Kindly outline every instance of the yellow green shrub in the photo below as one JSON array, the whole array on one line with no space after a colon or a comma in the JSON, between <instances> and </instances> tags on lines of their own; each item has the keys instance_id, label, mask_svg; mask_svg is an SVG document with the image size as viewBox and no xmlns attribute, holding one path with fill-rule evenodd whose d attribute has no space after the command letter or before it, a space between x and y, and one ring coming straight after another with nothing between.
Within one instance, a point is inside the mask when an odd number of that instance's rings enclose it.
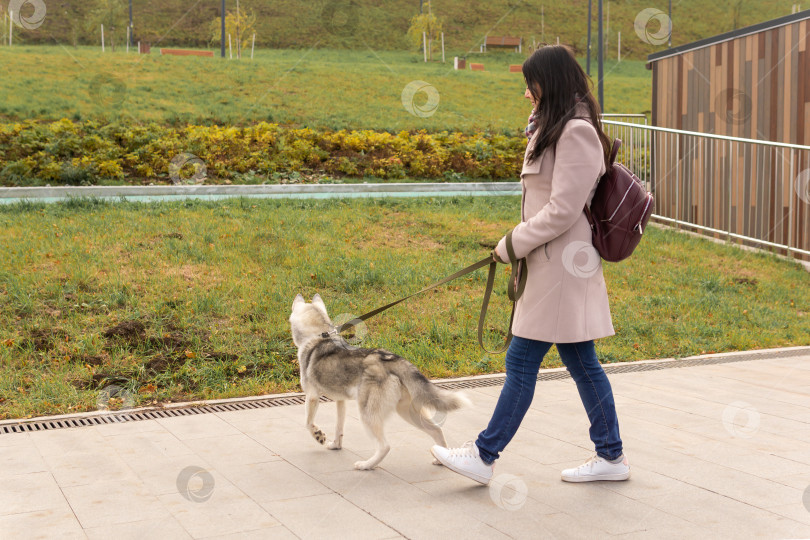
<instances>
[{"instance_id":1,"label":"yellow green shrub","mask_svg":"<svg viewBox=\"0 0 810 540\"><path fill-rule=\"evenodd\" d=\"M156 124L100 124L94 121L77 122L63 119L51 123L28 122L0 124L0 185L85 184L127 181L136 184L171 183L170 164L188 155L196 156L206 164L206 183L232 182L244 176L269 182L291 174L363 177L372 176L384 179L399 179L408 177L437 178L517 179L526 139L486 133L469 134L447 132L403 131L396 133L367 130L318 131L308 128L293 128L265 122L246 127L193 125L173 127Z\"/></svg>"}]
</instances>

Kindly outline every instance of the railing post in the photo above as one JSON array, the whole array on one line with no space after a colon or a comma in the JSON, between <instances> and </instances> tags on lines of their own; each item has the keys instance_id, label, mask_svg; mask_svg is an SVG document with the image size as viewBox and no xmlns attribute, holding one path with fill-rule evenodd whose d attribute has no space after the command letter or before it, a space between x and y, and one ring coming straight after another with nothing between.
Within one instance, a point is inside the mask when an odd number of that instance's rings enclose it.
<instances>
[{"instance_id":1,"label":"railing post","mask_svg":"<svg viewBox=\"0 0 810 540\"><path fill-rule=\"evenodd\" d=\"M676 173L675 178L675 193L676 197L675 214L677 220L681 221L680 208L680 191L679 187L680 179L680 148L679 150L680 142L680 136L675 134L675 143L676 141L675 150Z\"/></svg>"},{"instance_id":2,"label":"railing post","mask_svg":"<svg viewBox=\"0 0 810 540\"><path fill-rule=\"evenodd\" d=\"M787 243L789 247L799 247L793 245L794 213L794 203L793 205L794 194L799 195L796 191L794 183L796 179L796 176L793 171L794 167L794 158L795 150L791 148L790 157L790 168L789 172L790 178L790 188L788 222L788 241ZM792 259L792 251L788 249L788 254Z\"/></svg>"}]
</instances>

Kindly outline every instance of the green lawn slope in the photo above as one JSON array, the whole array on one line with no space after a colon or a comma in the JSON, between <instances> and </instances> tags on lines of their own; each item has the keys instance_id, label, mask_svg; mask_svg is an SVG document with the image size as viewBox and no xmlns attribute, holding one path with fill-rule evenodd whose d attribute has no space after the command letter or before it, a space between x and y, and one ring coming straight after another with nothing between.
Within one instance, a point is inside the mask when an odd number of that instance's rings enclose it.
<instances>
[{"instance_id":1,"label":"green lawn slope","mask_svg":"<svg viewBox=\"0 0 810 540\"><path fill-rule=\"evenodd\" d=\"M252 10L257 14L256 41L260 47L283 48L304 48L315 47L385 50L407 50L409 46L405 37L411 19L419 10L419 1L376 2L369 0L334 0L324 1L278 0L271 2L241 0L240 8ZM573 46L580 52L585 52L588 2L584 0L560 2L505 0L470 2L463 0L436 0L431 3L431 10L443 21L448 52L454 55L477 51L485 34L522 36L525 43L560 40ZM185 45L208 46L211 21L218 17L220 2L213 0L190 2L179 0L133 0L134 39L167 46ZM673 45L678 45L789 14L795 2L791 0L720 0L713 2L683 0L673 2ZM45 22L35 30L18 29L14 34L24 42L69 45L99 43L99 31L92 15L96 1L83 2L48 2ZM652 8L667 10L667 2L650 2L646 0L604 2L608 55L614 58L619 31L622 36L622 48L630 58L642 59L666 45L649 45L639 38L634 31L634 21L641 10ZM107 24L108 37L111 32L119 45L123 43L128 14L125 1L119 0L123 6L116 24ZM229 0L226 9L235 10L235 1ZM653 23L652 33L659 28Z\"/></svg>"}]
</instances>

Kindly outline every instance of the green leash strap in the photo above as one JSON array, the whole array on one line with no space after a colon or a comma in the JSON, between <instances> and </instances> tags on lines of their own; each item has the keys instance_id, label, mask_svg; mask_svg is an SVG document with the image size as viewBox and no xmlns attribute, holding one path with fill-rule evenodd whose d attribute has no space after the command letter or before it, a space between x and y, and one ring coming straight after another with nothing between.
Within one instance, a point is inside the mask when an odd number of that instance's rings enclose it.
<instances>
[{"instance_id":1,"label":"green leash strap","mask_svg":"<svg viewBox=\"0 0 810 540\"><path fill-rule=\"evenodd\" d=\"M428 286L410 295L395 301L364 314L343 324L336 329L338 334L402 302L412 297L427 291L465 275L491 263L495 264L492 255L475 263L449 276L438 282Z\"/></svg>"},{"instance_id":2,"label":"green leash strap","mask_svg":"<svg viewBox=\"0 0 810 540\"><path fill-rule=\"evenodd\" d=\"M493 261L490 267L478 325L478 338L479 346L488 354L499 354L507 350L511 342L513 335L511 330L517 301L523 294L527 278L527 272L522 271L526 264L525 258L517 260L512 243L512 231L506 235L506 246L512 270L507 288L508 297L513 304L509 322L508 330L504 345L501 349L494 351L487 350L483 343L483 330L485 323L487 309L494 284L496 264L494 260L496 256L493 250Z\"/></svg>"},{"instance_id":3,"label":"green leash strap","mask_svg":"<svg viewBox=\"0 0 810 540\"><path fill-rule=\"evenodd\" d=\"M510 231L506 238L506 245L512 267L512 271L507 289L508 297L513 303L505 346L497 351L488 351L483 344L483 330L488 306L494 283L498 261L494 251L490 256L475 263L451 275L412 294L371 311L344 323L334 331L338 334L412 297L432 289L470 273L483 267L489 265L488 276L478 326L478 342L482 349L489 354L498 354L505 351L508 347L512 338L511 328L515 309L515 303L523 293L526 284L527 272L522 271L525 266L525 259L516 260L512 244ZM321 337L328 338L330 333L324 333Z\"/></svg>"}]
</instances>

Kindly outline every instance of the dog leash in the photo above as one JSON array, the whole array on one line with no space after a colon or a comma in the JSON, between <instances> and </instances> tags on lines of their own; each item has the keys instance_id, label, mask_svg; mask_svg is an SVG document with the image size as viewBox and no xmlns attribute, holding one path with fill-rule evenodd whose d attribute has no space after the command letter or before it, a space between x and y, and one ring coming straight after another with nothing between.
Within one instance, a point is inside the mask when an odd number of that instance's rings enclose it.
<instances>
[{"instance_id":1,"label":"dog leash","mask_svg":"<svg viewBox=\"0 0 810 540\"><path fill-rule=\"evenodd\" d=\"M408 299L473 272L485 266L489 265L488 277L478 324L478 341L481 348L489 354L498 354L504 352L508 347L513 336L511 330L515 309L516 302L524 292L528 272L525 258L517 260L513 248L510 230L506 237L506 246L512 270L507 288L507 293L512 305L508 331L504 347L496 351L488 351L483 344L483 331L487 310L494 284L498 260L494 249L489 256L441 280L405 297L375 309L344 323L331 332L322 333L322 338L328 338L331 333L338 334Z\"/></svg>"}]
</instances>

